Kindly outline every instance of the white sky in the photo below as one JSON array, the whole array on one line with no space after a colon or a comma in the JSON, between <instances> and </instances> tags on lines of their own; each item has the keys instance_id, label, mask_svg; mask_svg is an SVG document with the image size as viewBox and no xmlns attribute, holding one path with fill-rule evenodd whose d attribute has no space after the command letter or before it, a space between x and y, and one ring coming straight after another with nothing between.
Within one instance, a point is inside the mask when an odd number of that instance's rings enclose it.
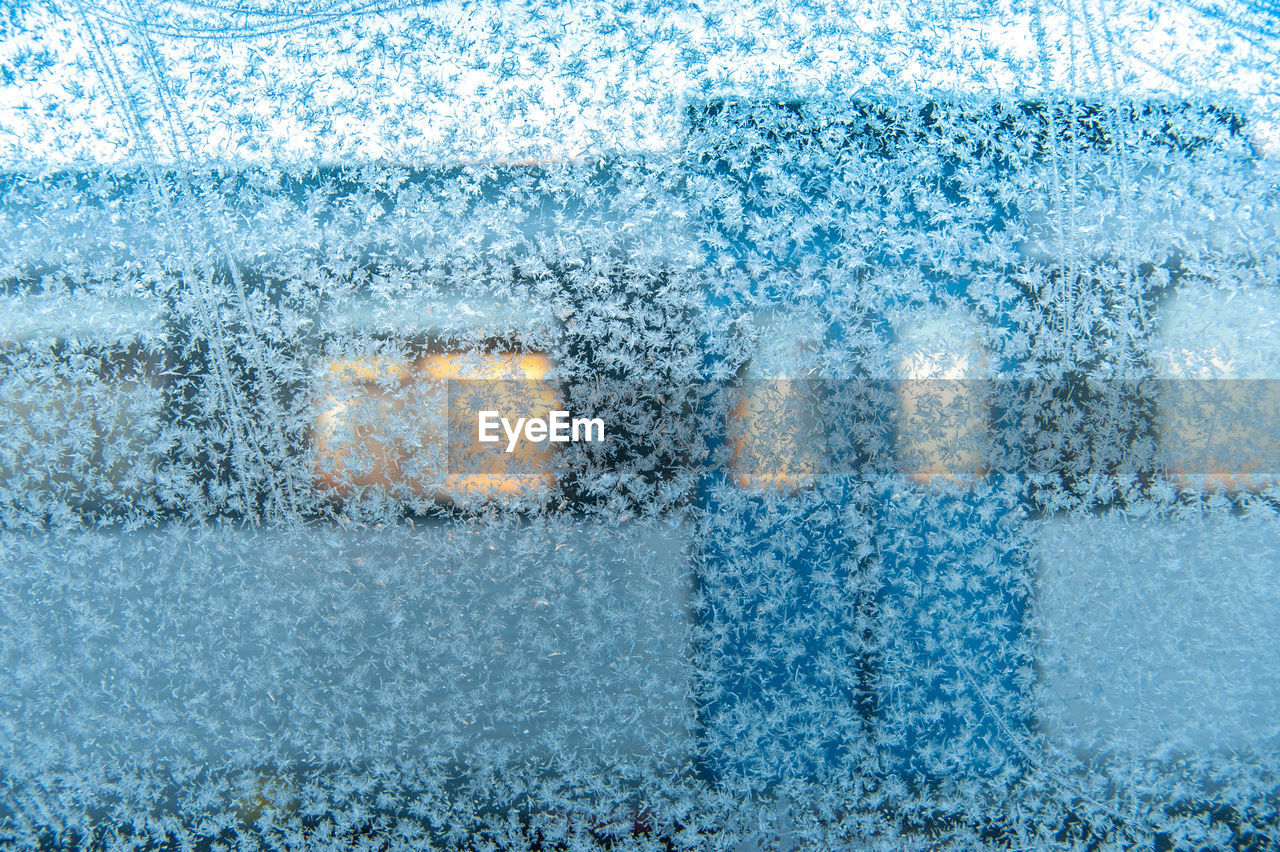
<instances>
[{"instance_id":1,"label":"white sky","mask_svg":"<svg viewBox=\"0 0 1280 852\"><path fill-rule=\"evenodd\" d=\"M1077 0L1056 4L874 2L823 8L822 13L783 2L668 4L656 15L615 3L481 5L451 2L391 11L344 11L335 5L230 14L191 4L100 5L84 12L74 5L41 5L28 12L19 30L0 34L0 163L116 162L141 156L164 160L451 160L586 156L612 149L660 149L678 138L684 102L718 94L838 97L852 92L921 91L1004 93L1044 91L1082 95L1166 93L1240 99L1267 135L1280 106L1273 68L1280 67L1280 41L1260 34L1241 10L1209 15L1188 4L1146 1Z\"/></svg>"}]
</instances>

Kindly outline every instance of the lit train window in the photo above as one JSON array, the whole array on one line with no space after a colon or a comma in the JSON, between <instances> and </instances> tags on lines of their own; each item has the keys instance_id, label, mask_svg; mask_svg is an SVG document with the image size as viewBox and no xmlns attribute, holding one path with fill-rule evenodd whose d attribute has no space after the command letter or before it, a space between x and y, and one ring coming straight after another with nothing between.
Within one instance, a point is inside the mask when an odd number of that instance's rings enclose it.
<instances>
[{"instance_id":1,"label":"lit train window","mask_svg":"<svg viewBox=\"0 0 1280 852\"><path fill-rule=\"evenodd\" d=\"M312 435L316 458L317 483L323 488L342 494L369 487L387 489L405 485L402 466L407 454L408 434L416 417L406 413L405 385L413 363L404 357L373 355L372 356L329 359L316 383L319 413L314 423Z\"/></svg>"},{"instance_id":2,"label":"lit train window","mask_svg":"<svg viewBox=\"0 0 1280 852\"><path fill-rule=\"evenodd\" d=\"M499 353L448 353L422 356L415 365L416 372L430 382L447 386L448 392L445 434L430 435L430 441L448 443L448 468L444 495L452 500L487 496L533 498L544 496L556 482L554 454L558 445L547 432L535 440L513 436L507 429L521 419L551 422L553 411L564 411L558 390L548 379L553 363L545 354L503 352ZM485 412L493 412L488 418L489 431L496 440L483 447L479 440L480 421ZM506 422L501 432L492 424Z\"/></svg>"},{"instance_id":3,"label":"lit train window","mask_svg":"<svg viewBox=\"0 0 1280 852\"><path fill-rule=\"evenodd\" d=\"M820 351L812 327L797 312L778 309L759 313L752 324L757 348L743 370L741 395L730 416L727 430L732 442L731 472L737 486L748 490L793 492L812 487L824 461L825 447L820 374L814 360Z\"/></svg>"},{"instance_id":4,"label":"lit train window","mask_svg":"<svg viewBox=\"0 0 1280 852\"><path fill-rule=\"evenodd\" d=\"M1170 481L1179 487L1195 490L1261 491L1275 484L1280 473L1280 318L1280 292L1272 286L1253 284L1228 287L1202 282L1186 282L1161 310L1157 359L1161 378L1158 421L1163 459Z\"/></svg>"},{"instance_id":5,"label":"lit train window","mask_svg":"<svg viewBox=\"0 0 1280 852\"><path fill-rule=\"evenodd\" d=\"M431 286L412 288L405 299L388 300L362 285L327 309L322 324L328 340L317 360L310 395L314 415L309 433L316 489L339 500L392 500L421 511L433 506L495 500L540 503L557 483L555 455L561 445L551 441L511 440L500 425L547 419L552 411L563 409L562 396L551 375L555 363L545 351L554 338L548 311L496 288L480 306L466 303L455 291ZM494 412L498 441L479 442L480 414Z\"/></svg>"},{"instance_id":6,"label":"lit train window","mask_svg":"<svg viewBox=\"0 0 1280 852\"><path fill-rule=\"evenodd\" d=\"M989 415L980 382L986 362L980 328L965 310L940 308L914 315L897 330L894 359L899 370L896 421L896 442L898 465L916 484L928 484L938 481L970 483L987 472L986 451Z\"/></svg>"},{"instance_id":7,"label":"lit train window","mask_svg":"<svg viewBox=\"0 0 1280 852\"><path fill-rule=\"evenodd\" d=\"M547 380L552 361L543 354L506 352L436 352L415 357L381 355L327 360L317 386L319 411L313 430L318 486L343 497L371 488L390 497L421 497L454 502L489 497L536 499L555 484L554 463L555 442L513 439L492 430L500 439L494 447L481 446L476 440L481 412L494 411L496 422L516 423L522 418L547 420L559 406L557 389Z\"/></svg>"}]
</instances>

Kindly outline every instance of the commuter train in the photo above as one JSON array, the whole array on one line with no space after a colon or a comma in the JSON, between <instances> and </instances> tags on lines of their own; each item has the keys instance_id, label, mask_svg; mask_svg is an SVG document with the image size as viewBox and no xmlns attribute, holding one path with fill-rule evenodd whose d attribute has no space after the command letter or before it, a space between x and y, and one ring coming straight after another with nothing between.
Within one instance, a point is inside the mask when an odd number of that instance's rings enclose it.
<instances>
[{"instance_id":1,"label":"commuter train","mask_svg":"<svg viewBox=\"0 0 1280 852\"><path fill-rule=\"evenodd\" d=\"M66 684L11 681L28 705L66 707L40 743L82 737L84 719L112 717L98 749L153 748L143 762L198 746L209 766L267 737L272 760L373 765L434 736L400 724L382 697L439 709L457 777L499 752L553 773L559 751L759 802L784 802L815 786L859 790L858 773L875 775L887 809L898 798L993 801L1050 764L1103 767L1126 747L1174 767L1197 756L1275 749L1280 609L1266 566L1280 535L1261 510L1276 503L1280 288L1269 260L1244 256L1236 220L1210 220L1189 181L1249 180L1259 167L1243 118L1227 109L1181 102L950 102L832 103L721 100L691 106L680 151L590 162L397 168L380 164L191 173L161 168L6 177L0 497L12 566L47 545L49 535L95 536L74 570L103 595L121 566L156 583L122 590L102 626L173 651L199 675L133 672L126 641L106 642ZM309 683L288 707L266 688L195 715L192 698L218 679L283 668L280 684ZM429 623L440 645L414 644L411 664L383 639L407 622ZM232 596L216 635L238 641L229 657L210 645L205 618L216 596ZM1214 813L1212 783L1177 805ZM1238 281L1213 281L1222 259L1240 256ZM40 583L35 567L9 581L23 595ZM154 697L122 702L112 677ZM508 674L528 691L515 697L493 685ZM230 589L258 582L260 604ZM262 777L297 786L268 763ZM317 641L297 645L287 621Z\"/></svg>"}]
</instances>

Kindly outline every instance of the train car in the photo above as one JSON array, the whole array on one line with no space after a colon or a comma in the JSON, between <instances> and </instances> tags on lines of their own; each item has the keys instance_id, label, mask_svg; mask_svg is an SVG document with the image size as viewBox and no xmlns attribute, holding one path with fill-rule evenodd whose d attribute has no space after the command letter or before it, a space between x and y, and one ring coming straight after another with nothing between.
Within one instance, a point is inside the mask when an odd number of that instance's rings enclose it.
<instances>
[{"instance_id":1,"label":"train car","mask_svg":"<svg viewBox=\"0 0 1280 852\"><path fill-rule=\"evenodd\" d=\"M837 846L865 827L923 847L935 838L1121 845L1171 821L1191 820L1238 848L1263 848L1276 788L1276 629L1277 291L1273 263L1238 233L1275 211L1221 210L1206 191L1163 206L1169 188L1252 178L1261 161L1232 110L1180 101L964 100L933 96L876 100L711 100L690 105L676 151L583 162L385 166L5 175L0 201L5 257L0 326L0 515L3 519L6 754L0 818L53 846L92 842L135 805L164 825L218 810L227 823L183 829L207 839L284 824L366 839L394 824L424 843L571 848L573 843L698 846L726 822L745 844ZM78 779L114 772L107 797L75 805ZM193 757L199 772L171 780L156 769ZM64 216L35 216L56 198Z\"/></svg>"}]
</instances>

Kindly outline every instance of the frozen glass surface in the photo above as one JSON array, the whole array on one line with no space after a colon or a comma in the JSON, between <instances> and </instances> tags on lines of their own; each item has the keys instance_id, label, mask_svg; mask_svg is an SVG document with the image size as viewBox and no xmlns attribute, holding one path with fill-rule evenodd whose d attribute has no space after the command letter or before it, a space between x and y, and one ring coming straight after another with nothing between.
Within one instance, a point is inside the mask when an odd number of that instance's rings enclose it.
<instances>
[{"instance_id":1,"label":"frozen glass surface","mask_svg":"<svg viewBox=\"0 0 1280 852\"><path fill-rule=\"evenodd\" d=\"M1280 298L1280 25L1267 3L460 3L19 3L0 8L0 846L21 848L928 849L1273 848L1280 809L1278 325Z\"/></svg>"}]
</instances>

